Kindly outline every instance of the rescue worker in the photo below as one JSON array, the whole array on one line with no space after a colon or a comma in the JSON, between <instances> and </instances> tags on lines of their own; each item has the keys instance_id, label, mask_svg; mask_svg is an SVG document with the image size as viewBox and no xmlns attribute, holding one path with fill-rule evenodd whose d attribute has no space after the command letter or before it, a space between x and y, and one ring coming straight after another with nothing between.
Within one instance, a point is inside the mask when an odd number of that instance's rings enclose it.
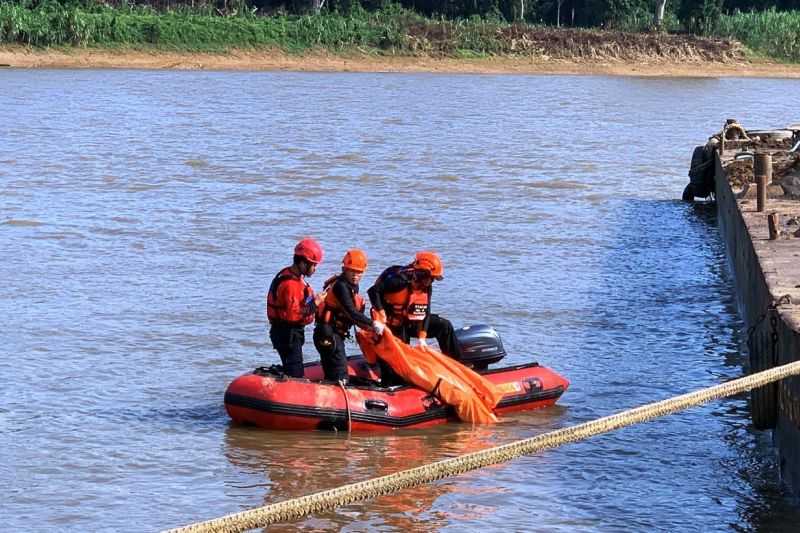
<instances>
[{"instance_id":1,"label":"rescue worker","mask_svg":"<svg viewBox=\"0 0 800 533\"><path fill-rule=\"evenodd\" d=\"M350 328L354 325L363 329L370 329L379 335L383 333L385 325L379 321L374 321L364 314L365 304L363 297L359 293L359 283L368 265L366 253L359 249L349 249L342 260L342 271L325 282L323 291L326 295L316 312L316 324L313 337L315 346L319 352L325 380L346 383L348 378L345 345L345 338L350 337Z\"/></svg>"},{"instance_id":2,"label":"rescue worker","mask_svg":"<svg viewBox=\"0 0 800 533\"><path fill-rule=\"evenodd\" d=\"M440 258L435 252L423 251L417 253L413 262L405 266L395 265L384 270L368 292L375 316L387 325L394 335L407 343L415 336L419 341L418 347L424 350L428 348L426 339L430 336L436 338L440 349L443 353L457 360L462 359L460 350L451 321L435 314L431 314L430 307L433 280L443 280L443 266ZM379 361L383 385L402 384L402 380L384 361Z\"/></svg>"},{"instance_id":3,"label":"rescue worker","mask_svg":"<svg viewBox=\"0 0 800 533\"><path fill-rule=\"evenodd\" d=\"M316 307L322 297L315 297L314 291L305 279L313 275L323 258L323 250L318 242L312 238L303 238L294 248L293 264L281 270L271 282L267 295L267 317L270 324L270 340L280 356L285 374L291 377L300 378L304 376L302 347L305 341L304 327L313 321Z\"/></svg>"}]
</instances>

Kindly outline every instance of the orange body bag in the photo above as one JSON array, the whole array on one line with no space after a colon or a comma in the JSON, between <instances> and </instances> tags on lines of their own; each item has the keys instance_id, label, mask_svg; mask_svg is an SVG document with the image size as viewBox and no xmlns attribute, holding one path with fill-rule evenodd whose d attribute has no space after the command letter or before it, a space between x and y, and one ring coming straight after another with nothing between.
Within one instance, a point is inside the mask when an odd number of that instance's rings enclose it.
<instances>
[{"instance_id":1,"label":"orange body bag","mask_svg":"<svg viewBox=\"0 0 800 533\"><path fill-rule=\"evenodd\" d=\"M379 359L385 361L402 378L425 391L433 394L444 403L453 406L461 421L476 423L490 423L498 421L493 410L503 395L496 385L452 358L431 349L423 350L409 346L395 337L387 328L379 338L365 331L358 331L355 335L367 361L373 364Z\"/></svg>"}]
</instances>

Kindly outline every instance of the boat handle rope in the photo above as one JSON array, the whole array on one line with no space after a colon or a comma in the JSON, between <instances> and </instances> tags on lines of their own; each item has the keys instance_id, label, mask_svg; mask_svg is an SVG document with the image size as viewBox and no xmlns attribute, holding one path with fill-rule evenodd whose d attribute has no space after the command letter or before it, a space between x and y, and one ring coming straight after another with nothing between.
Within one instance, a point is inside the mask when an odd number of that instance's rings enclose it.
<instances>
[{"instance_id":1,"label":"boat handle rope","mask_svg":"<svg viewBox=\"0 0 800 533\"><path fill-rule=\"evenodd\" d=\"M338 384L342 391L344 396L346 408L347 418L347 429L349 435L352 431L352 418L350 405L348 396L344 380L339 380Z\"/></svg>"},{"instance_id":2,"label":"boat handle rope","mask_svg":"<svg viewBox=\"0 0 800 533\"><path fill-rule=\"evenodd\" d=\"M165 533L184 533L211 532L233 533L297 519L312 514L331 510L337 507L370 499L445 478L546 450L674 413L718 399L738 394L800 373L800 360L713 386L656 402L576 425L541 434L534 437L420 466L392 474L366 480L292 499L169 530Z\"/></svg>"}]
</instances>

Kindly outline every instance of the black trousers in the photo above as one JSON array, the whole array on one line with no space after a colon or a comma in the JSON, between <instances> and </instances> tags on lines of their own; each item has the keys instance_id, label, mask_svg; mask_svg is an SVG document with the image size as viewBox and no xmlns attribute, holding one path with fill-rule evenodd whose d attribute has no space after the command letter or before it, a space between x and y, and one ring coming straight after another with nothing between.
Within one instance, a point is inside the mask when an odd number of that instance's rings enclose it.
<instances>
[{"instance_id":1,"label":"black trousers","mask_svg":"<svg viewBox=\"0 0 800 533\"><path fill-rule=\"evenodd\" d=\"M285 374L291 377L300 378L304 377L303 360L302 347L305 341L304 327L300 326L295 326L282 323L275 323L271 325L269 335L273 346L279 354Z\"/></svg>"},{"instance_id":2,"label":"black trousers","mask_svg":"<svg viewBox=\"0 0 800 533\"><path fill-rule=\"evenodd\" d=\"M446 355L457 360L461 360L461 350L456 338L454 329L450 321L435 314L431 314L426 334L430 338L436 338L438 344L441 351ZM410 344L410 339L417 336L418 332L418 327L416 323L405 322L399 326L390 328L393 334L405 342ZM381 360L379 360L379 364L381 371L381 381L384 386L390 386L404 383L403 379L398 375L394 371L390 366Z\"/></svg>"},{"instance_id":3,"label":"black trousers","mask_svg":"<svg viewBox=\"0 0 800 533\"><path fill-rule=\"evenodd\" d=\"M348 373L347 357L345 349L344 336L329 325L320 323L315 328L313 338L315 346L319 352L325 380L337 382L338 381L347 381Z\"/></svg>"}]
</instances>

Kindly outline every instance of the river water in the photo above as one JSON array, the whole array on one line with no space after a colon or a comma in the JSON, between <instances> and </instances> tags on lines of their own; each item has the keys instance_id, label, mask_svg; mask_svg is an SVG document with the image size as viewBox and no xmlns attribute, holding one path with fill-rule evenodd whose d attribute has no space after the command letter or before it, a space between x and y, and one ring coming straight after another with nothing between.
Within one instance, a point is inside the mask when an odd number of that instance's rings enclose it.
<instances>
[{"instance_id":1,"label":"river water","mask_svg":"<svg viewBox=\"0 0 800 533\"><path fill-rule=\"evenodd\" d=\"M382 74L7 70L0 72L0 304L3 353L0 362L1 523L7 531L151 531L190 523L535 435L737 377L743 373L745 338L713 209L679 202L692 149L733 116L749 127L781 127L794 120L796 80ZM434 308L458 325L489 322L500 331L512 364L535 359L568 377L573 384L555 408L509 416L493 427L448 426L375 435L276 432L233 426L222 408L225 387L237 375L278 360L266 337L263 294L275 272L290 262L293 243L307 233L319 237L327 252L313 286L335 272L346 248L360 246L371 256L367 286L386 265L407 262L417 249L436 249L444 259L447 277L435 287ZM790 531L800 518L778 481L769 435L751 430L744 395L485 470L305 519L276 529L368 531ZM317 356L309 342L305 358Z\"/></svg>"}]
</instances>

